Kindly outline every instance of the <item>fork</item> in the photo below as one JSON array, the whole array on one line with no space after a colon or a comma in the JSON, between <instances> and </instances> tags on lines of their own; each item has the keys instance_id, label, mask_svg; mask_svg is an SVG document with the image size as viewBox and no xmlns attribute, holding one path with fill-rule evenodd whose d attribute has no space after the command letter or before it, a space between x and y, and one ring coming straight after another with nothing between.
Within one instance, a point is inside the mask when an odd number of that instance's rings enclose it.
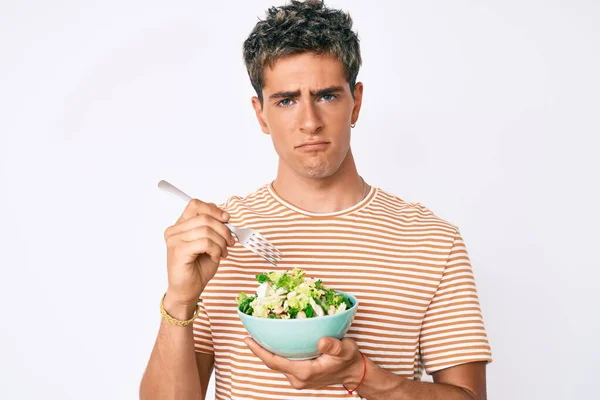
<instances>
[{"instance_id":1,"label":"fork","mask_svg":"<svg viewBox=\"0 0 600 400\"><path fill-rule=\"evenodd\" d=\"M241 245L258 255L273 265L277 265L281 260L282 256L280 251L257 231L250 228L240 228L226 222L225 225L238 239ZM176 187L165 180L161 180L158 184L159 189L172 194L188 203L193 199L191 197Z\"/></svg>"}]
</instances>

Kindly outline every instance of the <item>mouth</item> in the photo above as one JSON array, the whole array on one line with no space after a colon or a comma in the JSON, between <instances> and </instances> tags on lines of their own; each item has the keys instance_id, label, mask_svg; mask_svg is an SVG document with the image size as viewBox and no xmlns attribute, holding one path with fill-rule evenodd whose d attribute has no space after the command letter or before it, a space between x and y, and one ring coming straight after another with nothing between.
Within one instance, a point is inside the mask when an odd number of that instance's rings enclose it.
<instances>
[{"instance_id":1,"label":"mouth","mask_svg":"<svg viewBox=\"0 0 600 400\"><path fill-rule=\"evenodd\" d=\"M326 148L330 143L331 142L321 141L317 141L313 142L309 142L296 146L296 149L305 150L320 150Z\"/></svg>"}]
</instances>

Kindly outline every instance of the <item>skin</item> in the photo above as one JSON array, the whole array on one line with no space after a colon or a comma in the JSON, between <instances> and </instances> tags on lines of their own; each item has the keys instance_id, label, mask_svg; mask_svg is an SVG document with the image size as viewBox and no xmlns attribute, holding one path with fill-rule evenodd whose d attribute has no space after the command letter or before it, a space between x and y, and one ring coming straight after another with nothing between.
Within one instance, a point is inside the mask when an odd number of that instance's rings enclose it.
<instances>
[{"instance_id":1,"label":"skin","mask_svg":"<svg viewBox=\"0 0 600 400\"><path fill-rule=\"evenodd\" d=\"M350 146L351 124L357 122L362 104L363 84L359 82L355 87L353 96L344 75L342 64L336 58L305 53L278 60L272 67L266 67L263 91L263 105L257 97L252 98L252 104L263 133L270 135L279 159L277 175L273 185L278 194L297 206L311 212L328 212L341 210L359 202L364 193L362 180L358 174ZM314 148L301 147L304 143L325 142L323 146Z\"/></svg>"},{"instance_id":2,"label":"skin","mask_svg":"<svg viewBox=\"0 0 600 400\"><path fill-rule=\"evenodd\" d=\"M363 83L357 83L352 94L344 74L343 65L333 57L305 53L284 58L265 68L265 84L262 91L263 103L256 97L252 97L252 104L262 131L270 136L279 158L277 176L272 185L280 196L299 208L316 213L335 212L352 206L361 200L367 187L357 171L350 145L351 125L358 121L363 95ZM197 301L207 283L215 274L221 258L227 256L227 249L233 242L228 230L222 225L229 219L214 205L193 199L176 223L165 232L169 285L164 303L166 311L174 317L183 320L191 318ZM163 321L140 388L140 399L203 399L214 364L214 355L194 352L192 327L170 326ZM482 400L486 398L485 363L477 362L463 364L433 373L434 383L417 382L389 373L366 357L366 372L358 393L367 399L454 400ZM314 360L291 361L268 352L248 337L245 342L249 349L271 369L284 373L293 387L299 389L315 388L343 383L349 388L355 388L363 376L365 365L356 343L350 339L322 338L318 347L323 354Z\"/></svg>"}]
</instances>

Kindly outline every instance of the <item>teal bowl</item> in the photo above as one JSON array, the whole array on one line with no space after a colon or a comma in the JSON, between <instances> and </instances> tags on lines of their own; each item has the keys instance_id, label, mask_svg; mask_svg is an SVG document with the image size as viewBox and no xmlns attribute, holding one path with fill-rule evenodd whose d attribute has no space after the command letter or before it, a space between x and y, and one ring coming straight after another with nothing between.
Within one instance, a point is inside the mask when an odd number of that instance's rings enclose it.
<instances>
[{"instance_id":1,"label":"teal bowl","mask_svg":"<svg viewBox=\"0 0 600 400\"><path fill-rule=\"evenodd\" d=\"M353 295L340 291L336 291L352 301L353 306L341 313L327 316L302 319L291 319L287 320L263 318L247 315L238 310L238 314L244 326L252 338L264 348L273 353L292 360L303 360L316 358L321 354L318 350L318 343L321 337L333 337L341 340L348 330L354 319L359 304L357 299Z\"/></svg>"}]
</instances>

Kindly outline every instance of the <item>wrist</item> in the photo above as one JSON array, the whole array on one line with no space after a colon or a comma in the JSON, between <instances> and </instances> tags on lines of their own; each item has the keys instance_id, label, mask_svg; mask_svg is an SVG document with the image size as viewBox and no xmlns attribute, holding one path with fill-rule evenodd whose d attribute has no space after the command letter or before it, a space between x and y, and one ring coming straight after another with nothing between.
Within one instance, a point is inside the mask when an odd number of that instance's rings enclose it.
<instances>
[{"instance_id":1,"label":"wrist","mask_svg":"<svg viewBox=\"0 0 600 400\"><path fill-rule=\"evenodd\" d=\"M167 291L163 303L165 311L171 316L179 320L186 320L190 319L193 315L197 306L198 299L190 301L188 300L184 301L180 300L174 295L171 292Z\"/></svg>"},{"instance_id":2,"label":"wrist","mask_svg":"<svg viewBox=\"0 0 600 400\"><path fill-rule=\"evenodd\" d=\"M343 385L349 389L354 389L360 384L363 379L365 371L365 366L368 360L361 353L361 352L357 350L352 362L348 368L346 369L347 373L346 377L344 378Z\"/></svg>"}]
</instances>

